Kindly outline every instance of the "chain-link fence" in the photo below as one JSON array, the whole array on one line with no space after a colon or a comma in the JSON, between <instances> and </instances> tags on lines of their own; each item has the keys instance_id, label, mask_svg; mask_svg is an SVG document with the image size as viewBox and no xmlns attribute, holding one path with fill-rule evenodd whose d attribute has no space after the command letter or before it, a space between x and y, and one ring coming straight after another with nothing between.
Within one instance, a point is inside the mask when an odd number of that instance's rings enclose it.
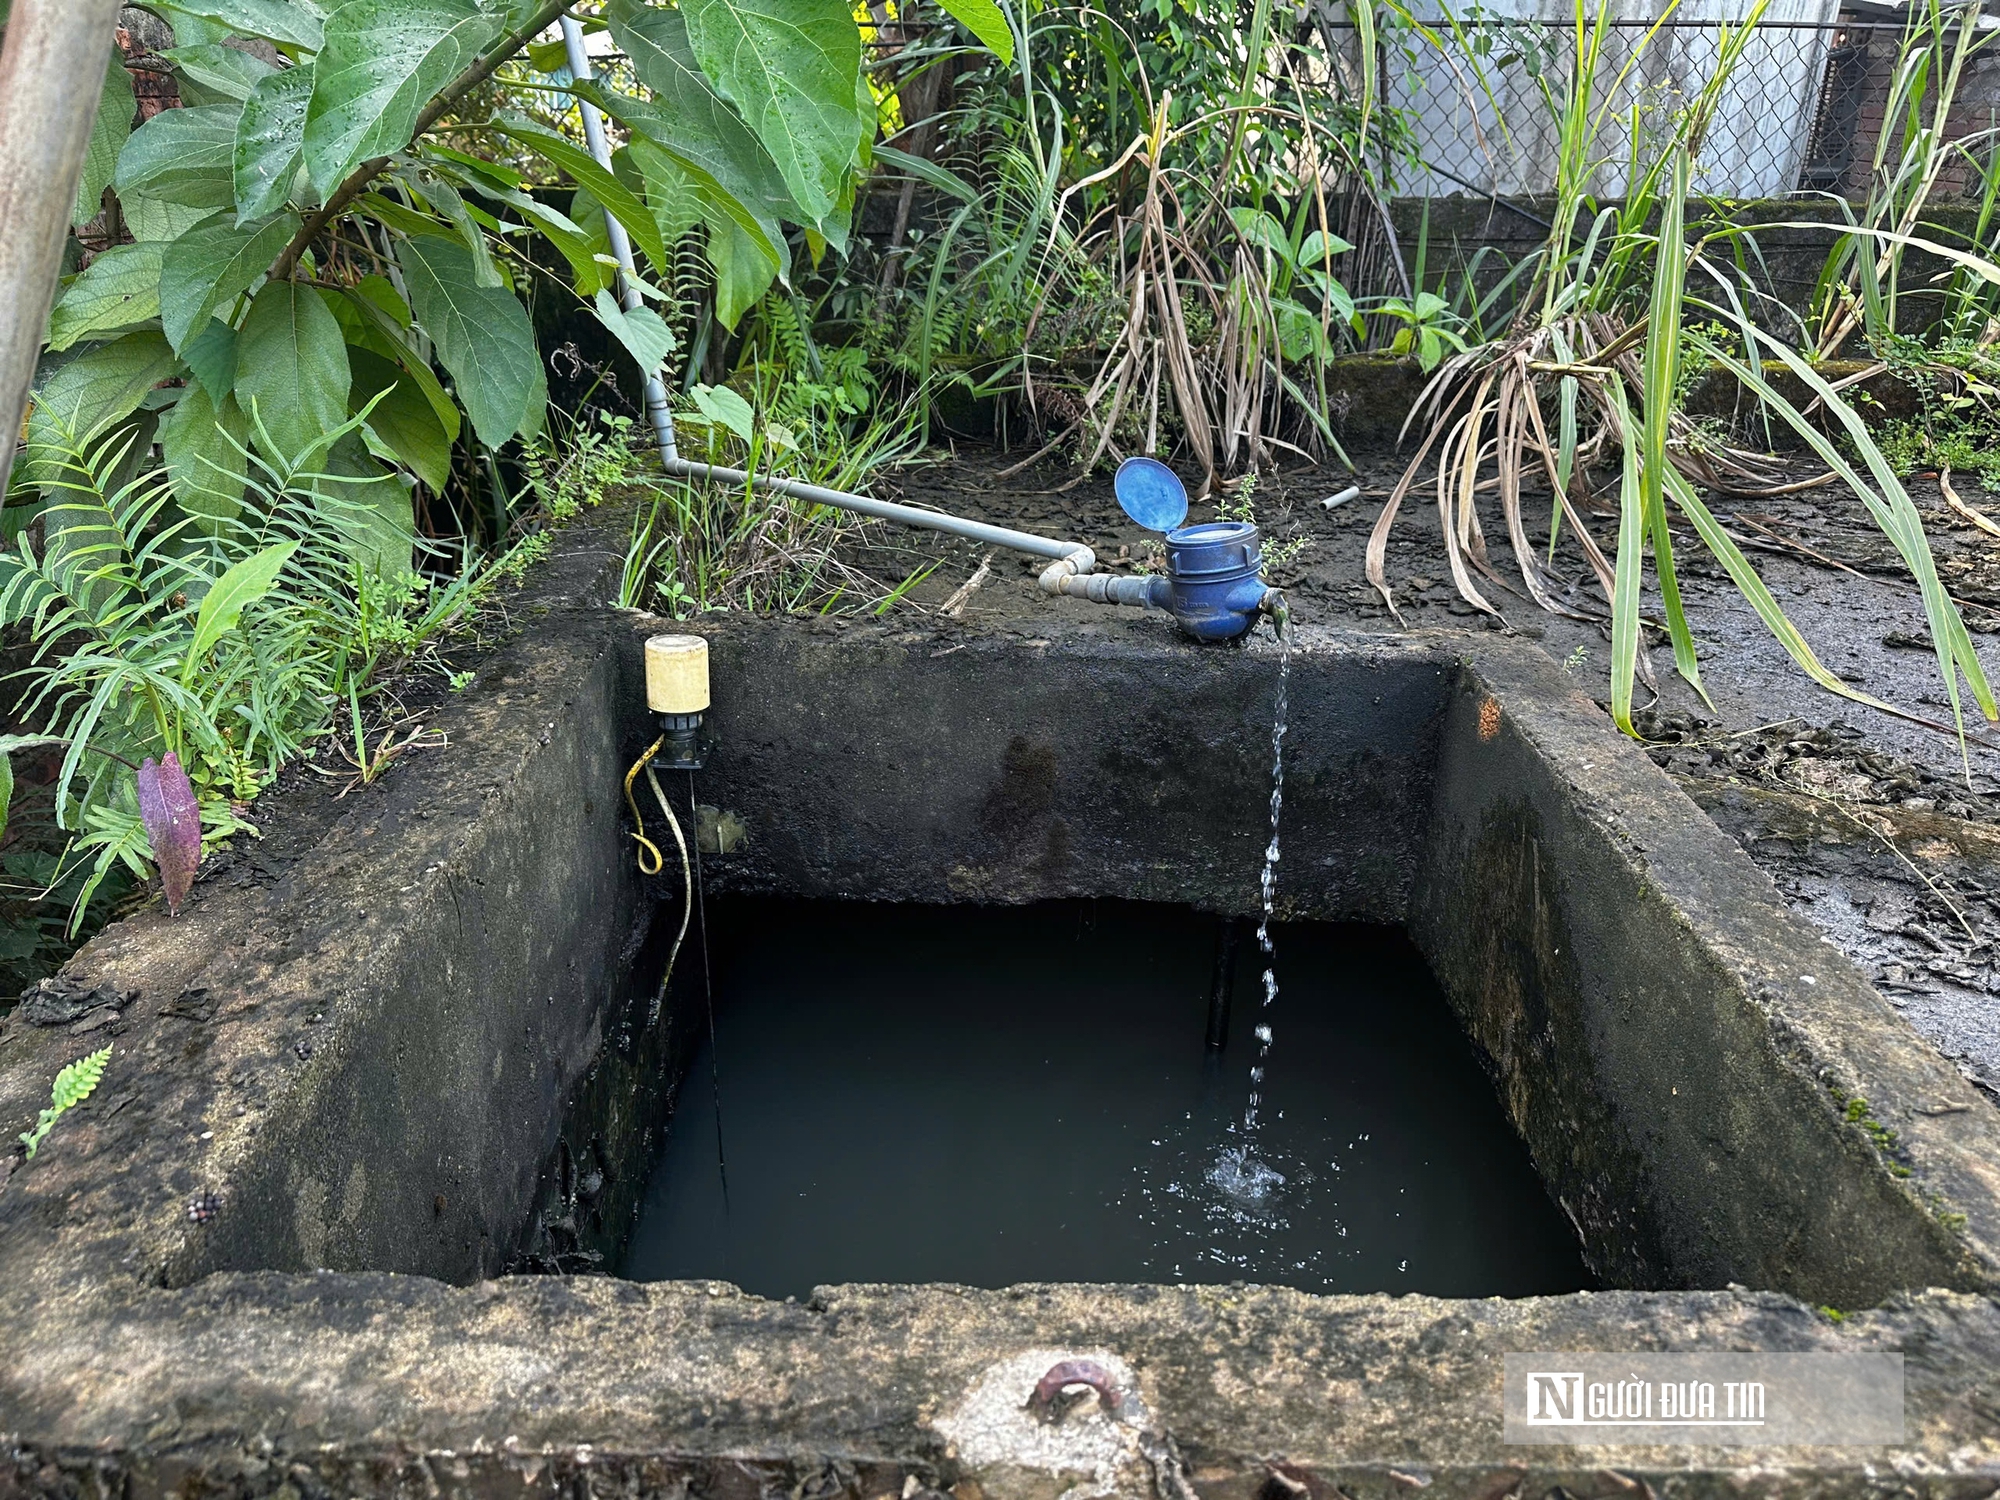
<instances>
[{"instance_id":1,"label":"chain-link fence","mask_svg":"<svg viewBox=\"0 0 2000 1500\"><path fill-rule=\"evenodd\" d=\"M1572 23L1485 18L1400 29L1380 44L1377 63L1380 96L1402 146L1388 171L1391 196L1437 198L1462 193L1529 199L1553 192L1559 155L1559 104L1576 64L1578 32ZM1697 155L1694 187L1703 195L1737 199L1774 198L1807 191L1863 197L1906 36L1900 23L1765 21L1743 42L1742 55L1723 82L1712 123ZM1726 29L1717 21L1614 21L1608 24L1597 67L1595 102L1604 123L1591 155L1599 163L1589 187L1596 196L1621 197L1634 162L1643 171L1673 132L1676 117L1710 83L1722 54ZM1987 80L1954 108L1946 134L1975 138L1989 151L2000 95ZM1977 167L1960 159L1938 184L1934 200L1979 183ZM1351 27L1331 26L1327 41L1355 64L1358 36Z\"/></svg>"}]
</instances>

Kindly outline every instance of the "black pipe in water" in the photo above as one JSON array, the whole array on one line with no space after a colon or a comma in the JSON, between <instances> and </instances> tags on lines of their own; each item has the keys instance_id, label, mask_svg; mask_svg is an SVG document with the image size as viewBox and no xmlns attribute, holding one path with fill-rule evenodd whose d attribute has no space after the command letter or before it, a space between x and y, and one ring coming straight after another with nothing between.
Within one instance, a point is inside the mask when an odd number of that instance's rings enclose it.
<instances>
[{"instance_id":1,"label":"black pipe in water","mask_svg":"<svg viewBox=\"0 0 2000 1500\"><path fill-rule=\"evenodd\" d=\"M1226 1046L1229 1025L1231 1001L1235 984L1236 957L1240 934L1238 918L1226 915L1219 923L1207 1020L1206 1045L1209 1050L1220 1051Z\"/></svg>"}]
</instances>

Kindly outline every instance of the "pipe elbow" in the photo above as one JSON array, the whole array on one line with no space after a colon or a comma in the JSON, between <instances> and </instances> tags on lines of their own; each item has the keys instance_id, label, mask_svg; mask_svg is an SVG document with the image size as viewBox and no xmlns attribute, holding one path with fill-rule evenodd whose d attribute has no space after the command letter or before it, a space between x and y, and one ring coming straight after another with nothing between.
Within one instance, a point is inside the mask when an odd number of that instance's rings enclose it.
<instances>
[{"instance_id":1,"label":"pipe elbow","mask_svg":"<svg viewBox=\"0 0 2000 1500\"><path fill-rule=\"evenodd\" d=\"M1096 563L1094 552L1088 547L1079 546L1067 555L1051 563L1040 576L1040 587L1046 593L1053 595L1077 592L1064 586L1068 580L1092 574Z\"/></svg>"}]
</instances>

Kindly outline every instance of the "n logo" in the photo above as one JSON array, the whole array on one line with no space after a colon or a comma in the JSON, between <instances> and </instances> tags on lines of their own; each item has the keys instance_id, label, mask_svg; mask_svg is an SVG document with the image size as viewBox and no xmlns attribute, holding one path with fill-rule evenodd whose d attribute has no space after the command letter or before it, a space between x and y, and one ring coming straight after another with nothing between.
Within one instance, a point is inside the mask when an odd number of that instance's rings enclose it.
<instances>
[{"instance_id":1,"label":"n logo","mask_svg":"<svg viewBox=\"0 0 2000 1500\"><path fill-rule=\"evenodd\" d=\"M1527 1411L1525 1421L1530 1425L1553 1425L1584 1424L1586 1420L1583 1398L1584 1376L1579 1372L1531 1372L1527 1374Z\"/></svg>"}]
</instances>

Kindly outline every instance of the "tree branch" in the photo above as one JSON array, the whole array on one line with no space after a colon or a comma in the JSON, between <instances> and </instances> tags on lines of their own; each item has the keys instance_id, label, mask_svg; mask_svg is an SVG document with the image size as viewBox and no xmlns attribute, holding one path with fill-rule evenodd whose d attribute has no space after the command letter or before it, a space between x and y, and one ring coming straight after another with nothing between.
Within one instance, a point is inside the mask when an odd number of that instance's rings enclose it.
<instances>
[{"instance_id":1,"label":"tree branch","mask_svg":"<svg viewBox=\"0 0 2000 1500\"><path fill-rule=\"evenodd\" d=\"M564 14L570 0L547 0L522 26L502 37L491 50L480 55L421 111L410 139L414 142L501 65L519 53L538 34ZM273 263L268 274L272 281L290 277L304 251L326 226L346 210L387 167L391 158L383 155L363 162L329 195L322 207L310 214Z\"/></svg>"}]
</instances>

